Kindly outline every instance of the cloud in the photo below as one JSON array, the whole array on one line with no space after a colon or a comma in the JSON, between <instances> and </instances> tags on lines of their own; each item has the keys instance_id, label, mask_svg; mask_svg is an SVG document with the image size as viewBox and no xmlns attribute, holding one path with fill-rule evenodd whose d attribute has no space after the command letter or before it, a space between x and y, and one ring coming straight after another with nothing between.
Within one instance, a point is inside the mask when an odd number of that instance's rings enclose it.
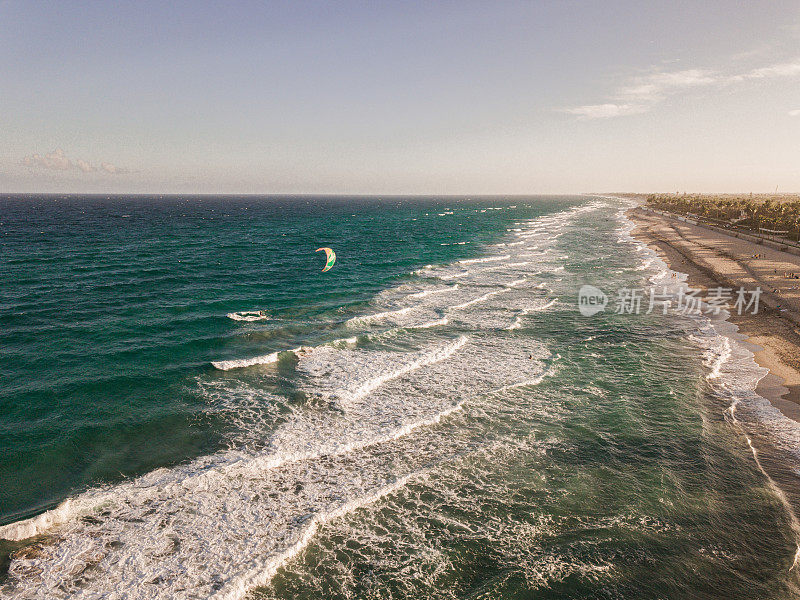
<instances>
[{"instance_id":1,"label":"cloud","mask_svg":"<svg viewBox=\"0 0 800 600\"><path fill-rule=\"evenodd\" d=\"M582 119L602 119L634 114L638 114L648 111L647 107L634 104L623 104L605 103L607 104L588 105L564 109L563 112L575 115Z\"/></svg>"},{"instance_id":2,"label":"cloud","mask_svg":"<svg viewBox=\"0 0 800 600\"><path fill-rule=\"evenodd\" d=\"M673 72L655 72L643 77L636 78L632 83L621 88L616 95L620 98L635 99L641 102L654 102L662 100L665 96L679 90L712 84L716 82L716 76L710 71L695 69L690 69Z\"/></svg>"},{"instance_id":3,"label":"cloud","mask_svg":"<svg viewBox=\"0 0 800 600\"><path fill-rule=\"evenodd\" d=\"M76 170L86 174L94 172L100 172L108 174L117 175L130 173L129 169L116 166L107 162L100 162L98 167L82 159L77 159L74 162L68 158L63 150L59 148L42 156L37 153L26 156L21 160L22 164L28 167L60 171L65 171Z\"/></svg>"},{"instance_id":4,"label":"cloud","mask_svg":"<svg viewBox=\"0 0 800 600\"><path fill-rule=\"evenodd\" d=\"M745 77L749 79L753 79L781 77L791 77L800 75L800 59L793 62L778 64L753 70L746 75Z\"/></svg>"},{"instance_id":5,"label":"cloud","mask_svg":"<svg viewBox=\"0 0 800 600\"><path fill-rule=\"evenodd\" d=\"M77 159L75 164L78 169L85 173L92 172L98 170L94 166L87 162L81 159Z\"/></svg>"},{"instance_id":6,"label":"cloud","mask_svg":"<svg viewBox=\"0 0 800 600\"><path fill-rule=\"evenodd\" d=\"M57 149L43 156L37 153L25 157L22 162L25 166L65 171L73 168L73 164L65 155L63 149Z\"/></svg>"},{"instance_id":7,"label":"cloud","mask_svg":"<svg viewBox=\"0 0 800 600\"><path fill-rule=\"evenodd\" d=\"M788 113L788 115L792 117L796 117L800 116L800 109L793 109L795 110L790 110Z\"/></svg>"},{"instance_id":8,"label":"cloud","mask_svg":"<svg viewBox=\"0 0 800 600\"><path fill-rule=\"evenodd\" d=\"M102 162L100 168L105 172L111 174L125 174L129 172L129 170L121 167L118 167L110 163Z\"/></svg>"},{"instance_id":9,"label":"cloud","mask_svg":"<svg viewBox=\"0 0 800 600\"><path fill-rule=\"evenodd\" d=\"M689 69L677 71L667 71L655 70L648 74L634 77L614 92L606 103L565 108L560 111L575 115L582 119L599 119L616 117L646 112L670 96L686 92L691 89L720 87L744 82L771 79L800 77L800 57L794 61L770 65L739 73L725 73L703 69Z\"/></svg>"}]
</instances>

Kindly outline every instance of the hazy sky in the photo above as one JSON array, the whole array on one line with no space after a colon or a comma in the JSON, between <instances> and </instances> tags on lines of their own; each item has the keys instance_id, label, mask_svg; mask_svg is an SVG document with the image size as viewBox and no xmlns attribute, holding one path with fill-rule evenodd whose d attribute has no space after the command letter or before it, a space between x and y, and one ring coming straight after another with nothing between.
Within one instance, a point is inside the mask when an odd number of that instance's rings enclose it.
<instances>
[{"instance_id":1,"label":"hazy sky","mask_svg":"<svg viewBox=\"0 0 800 600\"><path fill-rule=\"evenodd\" d=\"M377 2L46 2L0 0L0 192L46 191L256 193L514 193L608 191L800 191L800 1L723 1Z\"/></svg>"}]
</instances>

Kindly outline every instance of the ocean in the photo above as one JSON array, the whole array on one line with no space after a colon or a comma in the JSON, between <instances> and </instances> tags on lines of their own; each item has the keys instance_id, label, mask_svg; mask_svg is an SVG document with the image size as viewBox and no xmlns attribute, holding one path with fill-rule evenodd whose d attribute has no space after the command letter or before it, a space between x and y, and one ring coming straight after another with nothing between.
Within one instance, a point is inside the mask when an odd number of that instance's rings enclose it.
<instances>
[{"instance_id":1,"label":"ocean","mask_svg":"<svg viewBox=\"0 0 800 600\"><path fill-rule=\"evenodd\" d=\"M798 428L753 391L763 373L724 315L699 317L656 310L617 314L611 307L620 290L683 284L654 253L631 237L625 200L601 196L417 197L12 196L0 196L0 346L4 358L0 386L0 595L4 598L198 598L671 599L800 597L796 500L783 480L798 472ZM586 284L608 293L608 308L589 317L578 310L578 290ZM335 249L338 262L326 273L320 246Z\"/></svg>"}]
</instances>

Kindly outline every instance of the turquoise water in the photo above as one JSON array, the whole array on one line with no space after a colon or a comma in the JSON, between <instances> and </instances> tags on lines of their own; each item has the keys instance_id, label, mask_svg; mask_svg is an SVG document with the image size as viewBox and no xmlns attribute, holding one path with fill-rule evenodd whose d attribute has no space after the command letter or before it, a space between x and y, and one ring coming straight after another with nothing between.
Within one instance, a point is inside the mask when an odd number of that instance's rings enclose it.
<instances>
[{"instance_id":1,"label":"turquoise water","mask_svg":"<svg viewBox=\"0 0 800 600\"><path fill-rule=\"evenodd\" d=\"M111 591L133 598L785 598L799 595L794 561L799 530L780 472L791 470L794 429L751 391L761 374L722 322L660 314L580 316L576 290L587 282L606 290L650 286L667 272L651 253L629 238L619 200L584 197L442 198L307 198L3 197L2 213L2 344L5 366L0 389L0 530L5 564L0 590L10 598L102 597ZM339 260L323 275L321 246L331 246Z\"/></svg>"}]
</instances>

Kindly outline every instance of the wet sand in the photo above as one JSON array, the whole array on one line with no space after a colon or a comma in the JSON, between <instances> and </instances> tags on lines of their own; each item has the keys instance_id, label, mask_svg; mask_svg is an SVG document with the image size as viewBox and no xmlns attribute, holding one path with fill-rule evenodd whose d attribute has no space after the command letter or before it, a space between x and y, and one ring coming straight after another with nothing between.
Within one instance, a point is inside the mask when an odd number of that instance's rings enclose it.
<instances>
[{"instance_id":1,"label":"wet sand","mask_svg":"<svg viewBox=\"0 0 800 600\"><path fill-rule=\"evenodd\" d=\"M636 225L633 235L653 248L674 270L687 273L690 287L705 290L718 287L752 290L759 286L763 290L758 314L737 314L733 310L730 320L738 326L740 333L745 335L759 365L768 369L771 373L761 381L757 390L788 417L800 422L800 279L785 278L785 273L800 273L800 257L703 227L637 208L629 211L628 215Z\"/></svg>"}]
</instances>

